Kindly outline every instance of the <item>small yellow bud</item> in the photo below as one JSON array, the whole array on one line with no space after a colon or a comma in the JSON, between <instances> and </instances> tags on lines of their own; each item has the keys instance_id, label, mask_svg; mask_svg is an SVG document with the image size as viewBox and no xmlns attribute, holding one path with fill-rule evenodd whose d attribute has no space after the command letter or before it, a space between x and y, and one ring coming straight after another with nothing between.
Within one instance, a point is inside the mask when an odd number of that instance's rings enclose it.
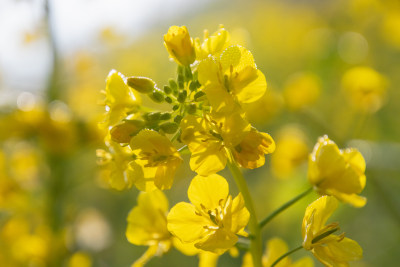
<instances>
[{"instance_id":1,"label":"small yellow bud","mask_svg":"<svg viewBox=\"0 0 400 267\"><path fill-rule=\"evenodd\" d=\"M168 33L164 35L164 44L169 54L177 63L185 66L189 65L195 61L195 52L193 42L185 25L180 27L176 26L171 26L168 31Z\"/></svg>"}]
</instances>

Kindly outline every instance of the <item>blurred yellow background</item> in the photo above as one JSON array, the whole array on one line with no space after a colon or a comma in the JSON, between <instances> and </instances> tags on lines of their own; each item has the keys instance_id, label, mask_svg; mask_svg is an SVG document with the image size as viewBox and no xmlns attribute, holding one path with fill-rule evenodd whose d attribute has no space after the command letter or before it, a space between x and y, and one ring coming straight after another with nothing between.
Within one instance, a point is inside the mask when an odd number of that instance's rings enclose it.
<instances>
[{"instance_id":1,"label":"blurred yellow background","mask_svg":"<svg viewBox=\"0 0 400 267\"><path fill-rule=\"evenodd\" d=\"M214 33L222 23L231 34L233 40L252 51L259 69L265 74L268 85L267 94L256 103L246 107L249 119L258 129L270 133L278 144L275 153L267 157L267 164L260 169L244 172L255 200L258 217L262 218L286 201L307 188L307 158L318 137L326 134L342 148L351 146L359 149L367 162L367 184L363 194L369 199L365 208L355 209L343 203L334 217L346 232L364 248L364 259L351 266L397 266L399 261L400 218L400 1L361 0L203 1L138 1L77 1L3 0L0 6L0 266L66 266L70 267L103 266L128 266L145 251L146 247L135 247L125 239L126 215L136 203L137 189L119 192L110 189L96 161L95 149L103 147L103 134L97 127L104 111L100 104L107 74L113 68L127 75L150 77L160 85L167 84L169 78L175 76L175 65L169 61L162 37L171 25L186 25L192 37L202 37L204 28ZM264 241L278 235L288 242L290 249L302 243L300 229L305 207L318 196L313 193L273 221L263 232ZM172 205L186 198L187 187L195 174L186 166L179 170L174 187L166 193ZM197 257L187 257L173 250L161 258L153 258L147 266L197 266ZM221 256L218 266L241 266L241 259L228 255ZM233 195L237 193L233 180L226 171ZM310 252L302 251L292 256L298 259Z\"/></svg>"}]
</instances>

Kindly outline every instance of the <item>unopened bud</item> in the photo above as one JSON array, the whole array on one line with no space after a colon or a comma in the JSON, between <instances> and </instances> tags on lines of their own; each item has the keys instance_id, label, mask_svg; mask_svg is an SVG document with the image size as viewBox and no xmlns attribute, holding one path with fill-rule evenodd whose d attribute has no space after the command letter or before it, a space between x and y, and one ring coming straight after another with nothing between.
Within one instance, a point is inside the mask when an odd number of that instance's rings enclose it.
<instances>
[{"instance_id":1,"label":"unopened bud","mask_svg":"<svg viewBox=\"0 0 400 267\"><path fill-rule=\"evenodd\" d=\"M160 128L161 130L168 134L172 134L176 132L178 130L179 126L177 123L173 122L166 122L162 124L161 123Z\"/></svg>"},{"instance_id":2,"label":"unopened bud","mask_svg":"<svg viewBox=\"0 0 400 267\"><path fill-rule=\"evenodd\" d=\"M149 95L152 100L157 103L160 103L164 101L164 94L160 91L156 90L154 91L150 94Z\"/></svg>"},{"instance_id":3,"label":"unopened bud","mask_svg":"<svg viewBox=\"0 0 400 267\"><path fill-rule=\"evenodd\" d=\"M179 93L177 98L178 102L183 103L185 102L187 95L187 91L183 91Z\"/></svg>"},{"instance_id":4,"label":"unopened bud","mask_svg":"<svg viewBox=\"0 0 400 267\"><path fill-rule=\"evenodd\" d=\"M156 85L154 81L148 78L144 77L128 77L127 80L127 85L132 88L141 93L142 93L146 94L151 92L155 89Z\"/></svg>"}]
</instances>

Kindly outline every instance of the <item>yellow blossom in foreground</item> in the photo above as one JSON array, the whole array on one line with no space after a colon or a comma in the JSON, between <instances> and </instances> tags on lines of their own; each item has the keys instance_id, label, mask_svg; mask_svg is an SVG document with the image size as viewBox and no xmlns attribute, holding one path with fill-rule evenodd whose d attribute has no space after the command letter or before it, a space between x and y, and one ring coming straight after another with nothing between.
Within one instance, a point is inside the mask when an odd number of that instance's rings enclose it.
<instances>
[{"instance_id":1,"label":"yellow blossom in foreground","mask_svg":"<svg viewBox=\"0 0 400 267\"><path fill-rule=\"evenodd\" d=\"M358 260L362 258L362 249L357 242L345 237L343 232L340 236L332 234L339 229L338 223L333 223L325 225L326 222L338 205L338 201L333 197L329 196L322 196L307 207L303 220L302 227L303 246L306 250L310 250L318 260L328 267L334 267L349 266L348 261Z\"/></svg>"},{"instance_id":2,"label":"yellow blossom in foreground","mask_svg":"<svg viewBox=\"0 0 400 267\"><path fill-rule=\"evenodd\" d=\"M366 113L373 113L380 109L383 105L386 97L386 93L387 81L385 77L376 71L370 68L366 67L356 67L347 71L344 75L342 79L342 86L347 97L351 105L357 110Z\"/></svg>"},{"instance_id":3,"label":"yellow blossom in foreground","mask_svg":"<svg viewBox=\"0 0 400 267\"><path fill-rule=\"evenodd\" d=\"M129 164L133 158L132 151L127 147L120 146L119 144L112 141L106 139L106 144L108 148L108 152L102 149L98 149L96 152L97 160L99 165L103 165L104 167L102 175L108 180L109 185L113 188L117 190L122 190L131 188L134 183L133 178L130 174L132 171Z\"/></svg>"},{"instance_id":4,"label":"yellow blossom in foreground","mask_svg":"<svg viewBox=\"0 0 400 267\"><path fill-rule=\"evenodd\" d=\"M169 206L168 200L162 192L163 191L155 190L151 192L142 192L138 197L137 205L130 212L127 219L128 223L126 232L126 236L129 242L136 245L149 246L148 250L131 266L137 267L141 267L154 256L159 256L168 251L171 246L171 236L167 229L166 218Z\"/></svg>"},{"instance_id":5,"label":"yellow blossom in foreground","mask_svg":"<svg viewBox=\"0 0 400 267\"><path fill-rule=\"evenodd\" d=\"M286 243L282 239L278 238L271 238L267 243L266 250L262 258L262 267L270 267L277 259L288 251L288 247ZM293 263L289 257L286 257L280 261L276 266L279 267L313 267L314 265L312 259L308 257L304 257L294 262ZM244 255L242 267L253 267L253 263L252 258L250 253L247 253Z\"/></svg>"},{"instance_id":6,"label":"yellow blossom in foreground","mask_svg":"<svg viewBox=\"0 0 400 267\"><path fill-rule=\"evenodd\" d=\"M222 89L231 94L236 98L239 103L249 103L258 100L266 92L267 84L265 77L261 71L257 69L254 59L250 51L238 45L234 45L225 49L217 59L211 56L201 61L198 67L198 80L205 87L204 89L209 99L213 99L216 90Z\"/></svg>"},{"instance_id":7,"label":"yellow blossom in foreground","mask_svg":"<svg viewBox=\"0 0 400 267\"><path fill-rule=\"evenodd\" d=\"M194 243L196 248L221 254L233 247L238 240L237 234L245 237L247 234L244 229L248 222L250 215L244 204L244 200L241 194L233 199L229 192L229 186L226 180L221 176L214 174L207 177L197 176L192 180L188 190L188 197L192 204L183 202L176 204L171 210L168 216L168 229L172 234L180 239L184 243Z\"/></svg>"},{"instance_id":8,"label":"yellow blossom in foreground","mask_svg":"<svg viewBox=\"0 0 400 267\"><path fill-rule=\"evenodd\" d=\"M196 60L202 60L206 58L210 55L214 56L218 56L221 52L229 46L230 34L225 30L223 25L219 25L219 30L214 33L209 37L208 29L204 31L204 40L201 44L199 38L196 38L194 43L196 52Z\"/></svg>"},{"instance_id":9,"label":"yellow blossom in foreground","mask_svg":"<svg viewBox=\"0 0 400 267\"><path fill-rule=\"evenodd\" d=\"M164 44L169 54L177 63L182 65L187 66L194 62L195 58L196 58L195 51L192 39L191 39L186 26L171 26L168 31L168 33L164 35Z\"/></svg>"},{"instance_id":10,"label":"yellow blossom in foreground","mask_svg":"<svg viewBox=\"0 0 400 267\"><path fill-rule=\"evenodd\" d=\"M340 150L334 142L325 135L319 139L312 152L309 157L308 174L308 180L321 195L330 195L334 196L340 200L348 203L356 207L363 207L366 203L366 198L357 195L364 189L366 182L365 170L366 166L365 161L362 155L357 149L351 148Z\"/></svg>"},{"instance_id":11,"label":"yellow blossom in foreground","mask_svg":"<svg viewBox=\"0 0 400 267\"><path fill-rule=\"evenodd\" d=\"M141 100L138 94L134 94L132 90L125 83L125 77L120 73L112 70L107 77L105 93L106 99L105 97L104 103L106 107L106 113L105 120L100 124L106 128L112 126L119 122L129 114L137 111L140 104Z\"/></svg>"},{"instance_id":12,"label":"yellow blossom in foreground","mask_svg":"<svg viewBox=\"0 0 400 267\"><path fill-rule=\"evenodd\" d=\"M130 163L130 166L132 170L132 177L137 188L143 191L150 191L156 188L161 190L170 189L172 185L176 171L182 162L182 159L179 153L168 138L152 130L143 130L131 139L130 145L132 152L135 156L135 160Z\"/></svg>"}]
</instances>

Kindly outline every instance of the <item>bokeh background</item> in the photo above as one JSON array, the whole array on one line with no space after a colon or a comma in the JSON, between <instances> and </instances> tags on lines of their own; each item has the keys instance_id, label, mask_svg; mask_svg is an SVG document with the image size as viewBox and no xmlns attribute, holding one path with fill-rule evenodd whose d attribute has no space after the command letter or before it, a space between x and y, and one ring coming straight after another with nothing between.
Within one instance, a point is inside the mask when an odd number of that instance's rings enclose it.
<instances>
[{"instance_id":1,"label":"bokeh background","mask_svg":"<svg viewBox=\"0 0 400 267\"><path fill-rule=\"evenodd\" d=\"M267 77L268 91L262 99L247 108L250 121L260 130L270 133L277 143L276 153L267 157L267 164L259 169L245 172L256 203L258 218L262 217L307 188L307 157L318 137L327 134L341 147L357 147L367 161L367 186L362 194L369 199L365 208L358 209L342 204L330 221L338 221L348 237L358 241L364 250L364 259L350 266L398 266L400 231L400 2L372 0L231 1L91 0L0 0L0 266L83 266L128 266L147 249L132 245L125 239L126 215L136 203L137 189L121 192L110 189L96 162L96 149L103 147L103 134L97 127L103 112L101 91L109 70L115 69L127 75L152 77L159 85L166 84L169 78L175 76L175 64L169 61L163 42L163 36L171 25L186 25L192 37L202 37L204 28L214 33L222 23L231 34L231 39L252 51L258 67ZM263 231L264 240L276 236L282 237L292 249L301 243L300 227L306 206L318 196L314 192L273 221ZM166 192L171 205L187 199L186 191L193 174L187 167L182 167L172 189ZM147 266L197 266L197 257L187 257L172 249L167 255L152 260ZM228 254L220 257L219 266L241 266L241 258L233 258ZM234 195L238 191L228 172L223 172ZM292 258L298 258L311 253L300 250Z\"/></svg>"}]
</instances>

